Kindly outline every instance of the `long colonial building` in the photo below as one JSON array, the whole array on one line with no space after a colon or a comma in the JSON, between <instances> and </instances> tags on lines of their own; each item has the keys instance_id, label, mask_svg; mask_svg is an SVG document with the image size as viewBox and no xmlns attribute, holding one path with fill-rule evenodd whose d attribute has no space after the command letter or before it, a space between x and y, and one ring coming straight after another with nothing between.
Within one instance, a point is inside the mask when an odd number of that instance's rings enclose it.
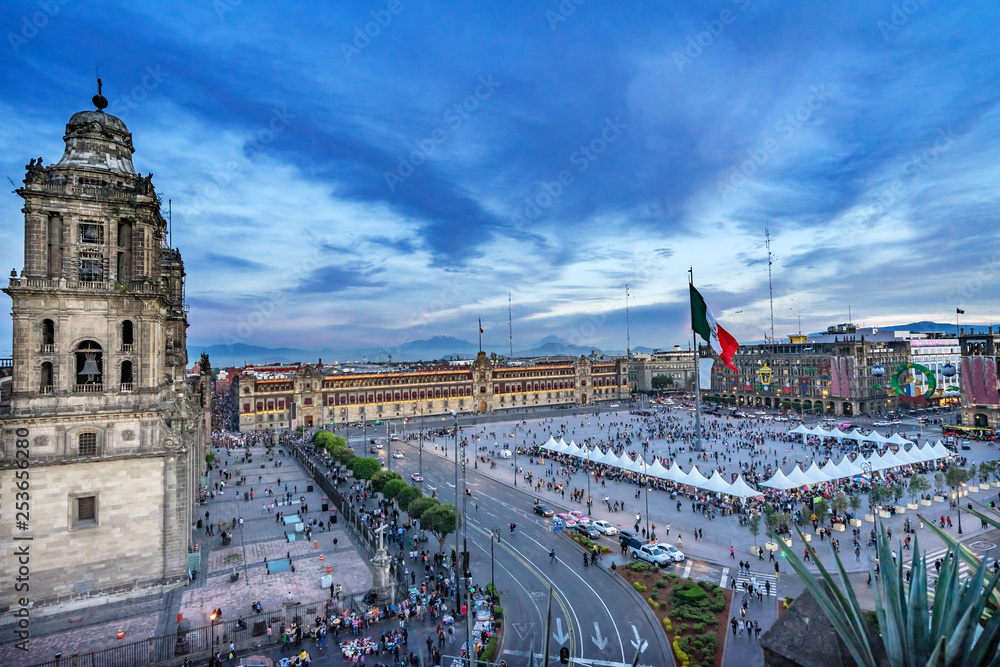
<instances>
[{"instance_id":1,"label":"long colonial building","mask_svg":"<svg viewBox=\"0 0 1000 667\"><path fill-rule=\"evenodd\" d=\"M960 331L961 357L961 370L964 380L961 386L961 401L962 423L966 426L985 428L1000 429L1000 379L998 379L998 359L1000 359L1000 331L995 332L994 327L989 327L986 332Z\"/></svg>"},{"instance_id":2,"label":"long colonial building","mask_svg":"<svg viewBox=\"0 0 1000 667\"><path fill-rule=\"evenodd\" d=\"M62 160L48 166L32 158L23 185L15 191L24 201L24 266L3 291L12 299L13 355L0 400L0 487L24 493L17 508L11 490L0 507L0 568L6 575L30 569L30 583L22 588L9 584L0 591L0 610L90 598L100 602L158 591L188 581L189 555L193 550L191 528L210 435L211 394L208 359L202 358L202 376L187 380L185 274L179 251L167 247L167 227L150 177L134 172L132 135L121 120L102 111L107 102L100 94L94 98L98 110L74 113L66 127Z\"/></svg>"},{"instance_id":3,"label":"long colonial building","mask_svg":"<svg viewBox=\"0 0 1000 667\"><path fill-rule=\"evenodd\" d=\"M449 366L409 371L352 374L328 373L325 367L306 365L283 372L257 372L248 368L236 376L230 389L239 408L239 427L242 432L280 428L448 414L452 410L461 413L489 413L501 409L583 404L628 398L628 365L623 359L603 364L581 357L571 362L543 363L532 366L494 366L485 353L480 352L472 366Z\"/></svg>"}]
</instances>

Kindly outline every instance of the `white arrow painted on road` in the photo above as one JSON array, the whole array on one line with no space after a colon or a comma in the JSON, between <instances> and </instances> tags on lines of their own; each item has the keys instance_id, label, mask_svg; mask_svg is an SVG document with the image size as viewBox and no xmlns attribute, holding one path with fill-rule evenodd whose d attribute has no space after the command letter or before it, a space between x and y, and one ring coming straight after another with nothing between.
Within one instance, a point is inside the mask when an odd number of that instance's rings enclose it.
<instances>
[{"instance_id":1,"label":"white arrow painted on road","mask_svg":"<svg viewBox=\"0 0 1000 667\"><path fill-rule=\"evenodd\" d=\"M553 634L553 638L561 645L565 644L570 636L568 632L564 634L561 625L561 618L556 618L557 631Z\"/></svg>"},{"instance_id":2,"label":"white arrow painted on road","mask_svg":"<svg viewBox=\"0 0 1000 667\"><path fill-rule=\"evenodd\" d=\"M602 638L598 622L595 621L594 624L595 631L595 635L592 640L599 650L603 650L606 646L609 640L608 638Z\"/></svg>"},{"instance_id":3,"label":"white arrow painted on road","mask_svg":"<svg viewBox=\"0 0 1000 667\"><path fill-rule=\"evenodd\" d=\"M634 633L635 639L630 641L630 642L634 648L638 649L640 653L644 653L648 646L648 642L641 639L639 632L635 625L631 625Z\"/></svg>"}]
</instances>

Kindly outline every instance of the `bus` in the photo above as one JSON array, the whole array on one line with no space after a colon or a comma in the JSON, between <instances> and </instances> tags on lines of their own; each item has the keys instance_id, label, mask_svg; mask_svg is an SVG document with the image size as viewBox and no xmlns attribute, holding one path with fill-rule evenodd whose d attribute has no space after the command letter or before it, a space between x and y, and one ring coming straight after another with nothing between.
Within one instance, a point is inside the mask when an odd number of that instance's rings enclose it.
<instances>
[{"instance_id":1,"label":"bus","mask_svg":"<svg viewBox=\"0 0 1000 667\"><path fill-rule=\"evenodd\" d=\"M953 437L983 441L995 441L997 438L996 432L990 428L962 426L944 425L942 428L942 435L946 437Z\"/></svg>"}]
</instances>

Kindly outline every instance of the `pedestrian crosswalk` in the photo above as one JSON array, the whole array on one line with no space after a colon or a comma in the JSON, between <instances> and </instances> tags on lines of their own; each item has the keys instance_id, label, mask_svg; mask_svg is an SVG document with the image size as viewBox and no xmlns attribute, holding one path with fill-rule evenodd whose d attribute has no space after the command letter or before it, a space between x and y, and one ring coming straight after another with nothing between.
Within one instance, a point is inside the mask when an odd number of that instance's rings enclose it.
<instances>
[{"instance_id":1,"label":"pedestrian crosswalk","mask_svg":"<svg viewBox=\"0 0 1000 667\"><path fill-rule=\"evenodd\" d=\"M766 594L773 596L777 596L777 578L774 574L770 574L759 572L754 572L752 568L749 574L744 570L737 569L731 572L730 568L724 567L721 574L720 585L725 588L730 588L731 583L731 579L735 578L736 582L736 591L744 591L744 584L755 584ZM767 583L770 583L770 592L768 593Z\"/></svg>"},{"instance_id":2,"label":"pedestrian crosswalk","mask_svg":"<svg viewBox=\"0 0 1000 667\"><path fill-rule=\"evenodd\" d=\"M939 577L939 572L935 566L935 562L940 559L943 565L946 556L948 552L948 548L942 548L937 550L924 553L924 560L928 575L928 584L930 589L933 590ZM961 561L958 569L960 582L965 582L973 572L973 568L965 561ZM904 550L902 555L904 572L912 569L912 553L908 550ZM983 558L985 554L977 552L975 549L969 549L978 557Z\"/></svg>"}]
</instances>

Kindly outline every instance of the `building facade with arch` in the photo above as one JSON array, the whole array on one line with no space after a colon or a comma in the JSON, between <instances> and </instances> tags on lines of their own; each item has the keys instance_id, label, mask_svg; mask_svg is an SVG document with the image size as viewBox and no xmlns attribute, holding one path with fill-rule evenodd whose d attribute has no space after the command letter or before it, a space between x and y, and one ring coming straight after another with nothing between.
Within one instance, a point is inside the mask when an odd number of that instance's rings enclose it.
<instances>
[{"instance_id":1,"label":"building facade with arch","mask_svg":"<svg viewBox=\"0 0 1000 667\"><path fill-rule=\"evenodd\" d=\"M573 405L624 399L629 396L628 363L624 360L596 362L582 356L571 362L540 363L528 366L496 366L483 351L472 364L390 372L358 373L331 373L325 368L306 365L278 374L283 377L260 377L249 368L236 375L230 388L239 410L239 430L245 432L292 427L293 422L304 427L449 414L451 410L461 413L483 414L505 409Z\"/></svg>"},{"instance_id":2,"label":"building facade with arch","mask_svg":"<svg viewBox=\"0 0 1000 667\"><path fill-rule=\"evenodd\" d=\"M18 195L23 199L25 252L22 271L13 271L4 291L12 300L13 348L9 401L0 415L0 485L9 490L20 480L31 503L28 517L16 516L14 502L0 505L3 522L0 561L4 572L17 572L19 538L30 536L30 605L91 599L102 602L146 594L189 581L189 555L193 550L191 527L210 440L211 388L207 357L202 360L202 375L189 381L185 375L187 311L184 301L184 268L179 251L167 246L167 225L150 178L134 171L132 135L121 120L102 111L97 97L98 110L75 113L66 125L64 154L59 162L46 166L32 158ZM17 604L21 594L11 585L0 591L0 611Z\"/></svg>"}]
</instances>

